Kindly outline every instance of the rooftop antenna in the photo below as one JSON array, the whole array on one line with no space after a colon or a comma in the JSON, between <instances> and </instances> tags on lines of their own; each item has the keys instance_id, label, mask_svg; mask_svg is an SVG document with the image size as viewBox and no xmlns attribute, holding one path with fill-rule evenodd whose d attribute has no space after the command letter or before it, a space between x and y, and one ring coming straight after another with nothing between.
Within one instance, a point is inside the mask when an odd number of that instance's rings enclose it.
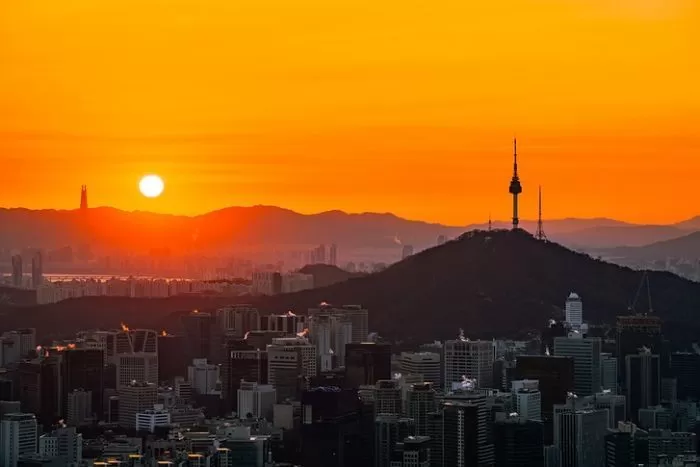
<instances>
[{"instance_id":1,"label":"rooftop antenna","mask_svg":"<svg viewBox=\"0 0 700 467\"><path fill-rule=\"evenodd\" d=\"M491 213L489 213L488 227L488 231L492 231L492 222Z\"/></svg>"},{"instance_id":2,"label":"rooftop antenna","mask_svg":"<svg viewBox=\"0 0 700 467\"><path fill-rule=\"evenodd\" d=\"M547 237L544 231L543 225L542 214L542 193L541 186L539 186L538 201L538 221L537 226L536 235L535 235L538 240L546 241Z\"/></svg>"},{"instance_id":3,"label":"rooftop antenna","mask_svg":"<svg viewBox=\"0 0 700 467\"><path fill-rule=\"evenodd\" d=\"M638 288L633 302L631 306L631 311L636 313L636 306L639 299L642 288L646 285L647 290L648 308L648 313L653 313L653 309L651 297L651 293L648 274L648 270L644 270L643 275Z\"/></svg>"}]
</instances>

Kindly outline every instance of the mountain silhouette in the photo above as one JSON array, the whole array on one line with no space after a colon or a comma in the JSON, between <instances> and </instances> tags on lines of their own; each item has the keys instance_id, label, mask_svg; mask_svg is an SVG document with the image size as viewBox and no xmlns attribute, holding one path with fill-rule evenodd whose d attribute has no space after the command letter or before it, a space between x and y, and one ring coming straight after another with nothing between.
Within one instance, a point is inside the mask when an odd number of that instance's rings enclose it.
<instances>
[{"instance_id":1,"label":"mountain silhouette","mask_svg":"<svg viewBox=\"0 0 700 467\"><path fill-rule=\"evenodd\" d=\"M619 247L611 249L605 251L606 256L615 257L622 257L630 259L647 260L662 260L668 258L700 259L700 232L695 232L687 235L669 240L656 242L646 245L638 247Z\"/></svg>"}]
</instances>

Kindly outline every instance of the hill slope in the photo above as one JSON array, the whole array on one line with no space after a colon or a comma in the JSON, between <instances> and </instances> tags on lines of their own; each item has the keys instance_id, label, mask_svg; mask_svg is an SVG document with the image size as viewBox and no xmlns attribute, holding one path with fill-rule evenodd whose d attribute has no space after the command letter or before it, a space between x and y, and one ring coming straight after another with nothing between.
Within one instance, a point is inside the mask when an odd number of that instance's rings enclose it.
<instances>
[{"instance_id":1,"label":"hill slope","mask_svg":"<svg viewBox=\"0 0 700 467\"><path fill-rule=\"evenodd\" d=\"M695 232L679 238L658 242L638 247L622 247L606 250L605 254L612 257L620 257L651 260L664 259L668 257L685 258L700 258L700 232Z\"/></svg>"},{"instance_id":2,"label":"hill slope","mask_svg":"<svg viewBox=\"0 0 700 467\"><path fill-rule=\"evenodd\" d=\"M238 301L252 303L264 312L282 312L290 309L301 312L323 301L339 304L362 304L370 310L370 327L386 337L424 340L455 337L458 328L464 328L468 337L518 336L532 329L540 330L549 317L560 318L564 300L572 290L583 297L585 320L594 323L614 323L616 315L626 313L641 281L642 273L590 258L553 243L540 242L524 231L468 232L458 239L417 254L378 273L303 292L269 297L240 297ZM222 298L179 297L157 300L97 297L66 301L55 305L5 309L0 315L2 327L36 326L40 334L71 333L83 328L113 326L123 319L133 327L146 326L176 330L179 315L194 308L214 308L230 301ZM699 331L700 285L668 273L650 272L649 276L654 310L668 325L692 334ZM644 300L637 305L638 311L646 311L649 305Z\"/></svg>"}]
</instances>

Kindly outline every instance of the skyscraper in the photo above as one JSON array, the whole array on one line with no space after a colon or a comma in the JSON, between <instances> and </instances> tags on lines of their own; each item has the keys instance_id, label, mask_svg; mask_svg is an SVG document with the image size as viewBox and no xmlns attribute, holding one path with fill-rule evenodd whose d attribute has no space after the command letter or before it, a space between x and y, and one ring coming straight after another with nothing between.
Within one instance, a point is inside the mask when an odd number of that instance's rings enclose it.
<instances>
[{"instance_id":1,"label":"skyscraper","mask_svg":"<svg viewBox=\"0 0 700 467\"><path fill-rule=\"evenodd\" d=\"M345 371L345 381L348 388L356 388L362 385L374 385L377 381L391 379L392 374L391 369L391 345L383 343L373 343L366 342L362 343L351 343L346 346Z\"/></svg>"},{"instance_id":2,"label":"skyscraper","mask_svg":"<svg viewBox=\"0 0 700 467\"><path fill-rule=\"evenodd\" d=\"M607 390L614 394L618 394L618 389L617 380L618 376L617 367L617 359L609 353L601 353L601 385L603 390Z\"/></svg>"},{"instance_id":3,"label":"skyscraper","mask_svg":"<svg viewBox=\"0 0 700 467\"><path fill-rule=\"evenodd\" d=\"M640 348L649 348L652 354L661 355L662 351L662 340L661 327L662 323L660 317L654 315L636 314L637 315L617 316L617 334L616 339L617 347L618 369L618 379L620 387L625 390L627 386L625 381L626 355L637 355Z\"/></svg>"},{"instance_id":4,"label":"skyscraper","mask_svg":"<svg viewBox=\"0 0 700 467\"><path fill-rule=\"evenodd\" d=\"M685 352L676 352L671 355L671 371L673 375L677 380L677 395L678 399L683 400L689 399L696 400L700 400L700 378L697 377L700 375L700 354Z\"/></svg>"},{"instance_id":5,"label":"skyscraper","mask_svg":"<svg viewBox=\"0 0 700 467\"><path fill-rule=\"evenodd\" d=\"M480 466L492 466L494 459L493 445L488 442L488 427L487 423L488 417L485 395L470 391L458 394L453 394L446 396L441 406L443 426L442 430L443 448L443 461L445 466L463 467Z\"/></svg>"},{"instance_id":6,"label":"skyscraper","mask_svg":"<svg viewBox=\"0 0 700 467\"><path fill-rule=\"evenodd\" d=\"M517 156L517 141L514 137L513 144L514 151L513 155L514 159L513 170L513 175L510 184L509 189L509 193L512 194L513 200L513 215L512 219L513 225L513 229L519 229L518 204L518 195L522 192L522 188L518 173Z\"/></svg>"},{"instance_id":7,"label":"skyscraper","mask_svg":"<svg viewBox=\"0 0 700 467\"><path fill-rule=\"evenodd\" d=\"M267 384L268 380L268 356L267 351L256 349L252 349L246 346L229 344L228 356L227 360L223 363L221 371L223 397L228 410L234 410L237 406L237 392L243 380L260 384Z\"/></svg>"},{"instance_id":8,"label":"skyscraper","mask_svg":"<svg viewBox=\"0 0 700 467\"><path fill-rule=\"evenodd\" d=\"M301 390L308 386L308 381L317 375L317 360L316 347L303 337L274 338L272 344L267 347L268 361L268 383L274 386L277 392L278 400L282 401L288 398L297 400Z\"/></svg>"},{"instance_id":9,"label":"skyscraper","mask_svg":"<svg viewBox=\"0 0 700 467\"><path fill-rule=\"evenodd\" d=\"M394 456L396 448L398 443L408 437L415 435L415 425L413 420L409 418L403 418L398 415L378 415L375 421L375 467L392 467L391 461Z\"/></svg>"},{"instance_id":10,"label":"skyscraper","mask_svg":"<svg viewBox=\"0 0 700 467\"><path fill-rule=\"evenodd\" d=\"M424 381L434 383L436 387L442 387L441 372L441 359L439 353L429 352L402 352L400 358L400 369L403 374L419 374L423 376Z\"/></svg>"},{"instance_id":11,"label":"skyscraper","mask_svg":"<svg viewBox=\"0 0 700 467\"><path fill-rule=\"evenodd\" d=\"M423 436L429 436L429 414L435 412L437 409L436 392L431 382L412 384L406 395L406 416L414 420L416 427L416 435Z\"/></svg>"},{"instance_id":12,"label":"skyscraper","mask_svg":"<svg viewBox=\"0 0 700 467\"><path fill-rule=\"evenodd\" d=\"M12 285L18 288L22 287L23 283L23 268L22 259L21 255L17 254L11 257L12 271Z\"/></svg>"},{"instance_id":13,"label":"skyscraper","mask_svg":"<svg viewBox=\"0 0 700 467\"><path fill-rule=\"evenodd\" d=\"M91 407L99 420L103 416L104 378L104 364L103 351L99 349L77 349L67 349L64 353L63 389L65 400L66 416L68 407L68 399L70 394L77 390L89 391L91 396Z\"/></svg>"},{"instance_id":14,"label":"skyscraper","mask_svg":"<svg viewBox=\"0 0 700 467\"><path fill-rule=\"evenodd\" d=\"M444 386L445 390L451 390L453 383L461 383L464 377L475 380L477 387L488 388L492 386L493 382L493 366L494 358L493 343L490 341L470 340L462 338L455 340L445 341L445 377Z\"/></svg>"},{"instance_id":15,"label":"skyscraper","mask_svg":"<svg viewBox=\"0 0 700 467\"><path fill-rule=\"evenodd\" d=\"M87 189L86 185L82 185L81 187L81 191L80 208L81 212L85 212L88 208L88 204Z\"/></svg>"},{"instance_id":16,"label":"skyscraper","mask_svg":"<svg viewBox=\"0 0 700 467\"><path fill-rule=\"evenodd\" d=\"M374 408L375 416L386 415L402 415L402 394L401 389L397 380L393 379L394 380L383 380L377 381L374 390Z\"/></svg>"},{"instance_id":17,"label":"skyscraper","mask_svg":"<svg viewBox=\"0 0 700 467\"><path fill-rule=\"evenodd\" d=\"M338 248L337 244L333 243L330 247L329 256L329 264L333 266L337 266L338 262Z\"/></svg>"},{"instance_id":18,"label":"skyscraper","mask_svg":"<svg viewBox=\"0 0 700 467\"><path fill-rule=\"evenodd\" d=\"M653 355L648 349L644 349L635 355L628 355L625 357L626 367L626 386L627 414L633 420L638 420L638 411L641 409L655 406L660 403L661 387L661 378L660 359L659 355Z\"/></svg>"},{"instance_id":19,"label":"skyscraper","mask_svg":"<svg viewBox=\"0 0 700 467\"><path fill-rule=\"evenodd\" d=\"M157 385L140 382L135 382L119 389L119 425L125 428L136 428L136 415L141 412L150 409L157 403Z\"/></svg>"},{"instance_id":20,"label":"skyscraper","mask_svg":"<svg viewBox=\"0 0 700 467\"><path fill-rule=\"evenodd\" d=\"M351 342L354 343L366 342L369 333L368 326L368 310L359 305L345 305L337 307L324 302L320 304L318 308L311 308L307 311L310 317L320 314L328 314L350 322L352 326L352 335Z\"/></svg>"},{"instance_id":21,"label":"skyscraper","mask_svg":"<svg viewBox=\"0 0 700 467\"><path fill-rule=\"evenodd\" d=\"M494 441L495 463L496 467L544 467L544 460L543 427L541 422L530 420L518 415L507 417L501 420L497 420L494 426Z\"/></svg>"},{"instance_id":22,"label":"skyscraper","mask_svg":"<svg viewBox=\"0 0 700 467\"><path fill-rule=\"evenodd\" d=\"M573 330L580 330L581 326L583 323L583 304L581 299L576 293L572 292L567 298L565 306L565 312L566 322Z\"/></svg>"},{"instance_id":23,"label":"skyscraper","mask_svg":"<svg viewBox=\"0 0 700 467\"><path fill-rule=\"evenodd\" d=\"M196 358L205 358L215 363L218 363L223 360L224 354L223 332L217 324L216 316L212 316L211 313L195 310L181 318L186 340L187 356L190 361Z\"/></svg>"},{"instance_id":24,"label":"skyscraper","mask_svg":"<svg viewBox=\"0 0 700 467\"><path fill-rule=\"evenodd\" d=\"M14 467L18 465L19 457L26 454L33 454L37 453L37 422L34 414L26 413L5 414L0 422L0 465L4 467Z\"/></svg>"},{"instance_id":25,"label":"skyscraper","mask_svg":"<svg viewBox=\"0 0 700 467\"><path fill-rule=\"evenodd\" d=\"M595 409L589 406L580 408L576 405L575 395L567 404L554 406L554 444L560 451L561 467L581 467L600 466L604 465L606 448L604 439L608 431L608 412L604 409Z\"/></svg>"},{"instance_id":26,"label":"skyscraper","mask_svg":"<svg viewBox=\"0 0 700 467\"><path fill-rule=\"evenodd\" d=\"M259 323L259 314L258 309L249 305L242 304L223 307L217 310L217 317L223 331L227 336L231 336L239 338L243 338L247 332L258 329Z\"/></svg>"},{"instance_id":27,"label":"skyscraper","mask_svg":"<svg viewBox=\"0 0 700 467\"><path fill-rule=\"evenodd\" d=\"M522 387L513 389L513 395L515 411L519 416L528 420L541 421L542 419L542 407L541 394L538 388L538 382L533 382Z\"/></svg>"},{"instance_id":28,"label":"skyscraper","mask_svg":"<svg viewBox=\"0 0 700 467\"><path fill-rule=\"evenodd\" d=\"M574 391L580 396L590 395L599 392L601 387L601 342L600 338L584 338L579 334L575 334L570 337L558 337L554 339L554 354L557 356L572 357L574 361Z\"/></svg>"},{"instance_id":29,"label":"skyscraper","mask_svg":"<svg viewBox=\"0 0 700 467\"><path fill-rule=\"evenodd\" d=\"M35 289L39 287L43 282L43 266L42 255L40 251L36 251L32 258L32 287Z\"/></svg>"}]
</instances>

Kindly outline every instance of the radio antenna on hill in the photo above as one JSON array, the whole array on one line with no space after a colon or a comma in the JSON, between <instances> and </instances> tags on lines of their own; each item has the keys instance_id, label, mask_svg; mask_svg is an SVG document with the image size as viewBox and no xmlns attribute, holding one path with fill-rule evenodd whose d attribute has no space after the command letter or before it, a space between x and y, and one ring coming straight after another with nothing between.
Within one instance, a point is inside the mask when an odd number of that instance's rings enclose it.
<instances>
[{"instance_id":1,"label":"radio antenna on hill","mask_svg":"<svg viewBox=\"0 0 700 467\"><path fill-rule=\"evenodd\" d=\"M537 239L546 241L547 237L544 231L543 225L542 214L542 193L541 186L539 186L538 203L538 219L537 228L535 236Z\"/></svg>"}]
</instances>

